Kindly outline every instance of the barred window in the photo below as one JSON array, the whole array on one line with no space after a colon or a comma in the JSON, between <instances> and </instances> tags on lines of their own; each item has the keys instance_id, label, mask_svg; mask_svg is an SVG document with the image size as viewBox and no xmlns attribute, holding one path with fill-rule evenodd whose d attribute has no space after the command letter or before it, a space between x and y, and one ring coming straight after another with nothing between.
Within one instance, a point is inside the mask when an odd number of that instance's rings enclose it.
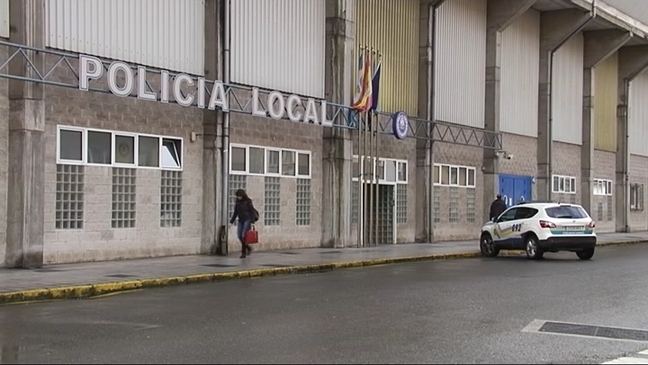
<instances>
[{"instance_id":1,"label":"barred window","mask_svg":"<svg viewBox=\"0 0 648 365\"><path fill-rule=\"evenodd\" d=\"M57 167L55 225L57 229L82 229L84 224L84 166L74 165L63 165L59 164Z\"/></svg>"},{"instance_id":2,"label":"barred window","mask_svg":"<svg viewBox=\"0 0 648 365\"><path fill-rule=\"evenodd\" d=\"M264 217L264 226L280 226L280 208L281 204L280 197L280 177L265 177Z\"/></svg>"},{"instance_id":3,"label":"barred window","mask_svg":"<svg viewBox=\"0 0 648 365\"><path fill-rule=\"evenodd\" d=\"M310 225L310 210L311 190L310 179L297 179L296 200L296 225L301 226L306 226Z\"/></svg>"},{"instance_id":4,"label":"barred window","mask_svg":"<svg viewBox=\"0 0 648 365\"><path fill-rule=\"evenodd\" d=\"M450 187L449 204L449 223L455 223L460 221L459 210L459 192L457 187Z\"/></svg>"},{"instance_id":5,"label":"barred window","mask_svg":"<svg viewBox=\"0 0 648 365\"><path fill-rule=\"evenodd\" d=\"M467 192L467 206L466 217L467 221L472 223L476 221L476 194L475 189L468 189Z\"/></svg>"},{"instance_id":6,"label":"barred window","mask_svg":"<svg viewBox=\"0 0 648 365\"><path fill-rule=\"evenodd\" d=\"M161 227L181 227L182 200L182 171L163 170L161 175L160 194L160 223Z\"/></svg>"},{"instance_id":7,"label":"barred window","mask_svg":"<svg viewBox=\"0 0 648 365\"><path fill-rule=\"evenodd\" d=\"M396 218L396 222L400 224L407 223L407 184L397 184L397 195Z\"/></svg>"},{"instance_id":8,"label":"barred window","mask_svg":"<svg viewBox=\"0 0 648 365\"><path fill-rule=\"evenodd\" d=\"M229 216L230 218L233 214L236 201L236 197L235 194L237 190L241 189L246 190L247 186L247 181L245 175L238 175L230 174L229 177Z\"/></svg>"},{"instance_id":9,"label":"barred window","mask_svg":"<svg viewBox=\"0 0 648 365\"><path fill-rule=\"evenodd\" d=\"M113 168L112 195L112 228L131 228L135 227L136 209L136 169L132 168Z\"/></svg>"}]
</instances>

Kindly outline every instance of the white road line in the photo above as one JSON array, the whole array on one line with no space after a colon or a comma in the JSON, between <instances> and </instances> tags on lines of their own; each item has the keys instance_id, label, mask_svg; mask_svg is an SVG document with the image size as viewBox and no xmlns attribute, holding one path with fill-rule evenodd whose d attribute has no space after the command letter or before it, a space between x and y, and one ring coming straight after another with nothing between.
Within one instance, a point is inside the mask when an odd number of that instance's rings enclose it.
<instances>
[{"instance_id":1,"label":"white road line","mask_svg":"<svg viewBox=\"0 0 648 365\"><path fill-rule=\"evenodd\" d=\"M648 358L630 357L624 357L617 359L602 363L605 364L648 364Z\"/></svg>"}]
</instances>

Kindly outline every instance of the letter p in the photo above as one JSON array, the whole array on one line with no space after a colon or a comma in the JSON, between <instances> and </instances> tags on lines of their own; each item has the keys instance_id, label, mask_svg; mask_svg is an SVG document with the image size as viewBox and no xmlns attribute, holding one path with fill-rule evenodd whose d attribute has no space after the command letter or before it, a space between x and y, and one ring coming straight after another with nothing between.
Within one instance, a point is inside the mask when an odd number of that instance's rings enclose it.
<instances>
[{"instance_id":1,"label":"letter p","mask_svg":"<svg viewBox=\"0 0 648 365\"><path fill-rule=\"evenodd\" d=\"M79 58L79 89L84 91L88 91L89 87L89 80L92 79L96 80L102 77L104 70L102 63L100 59L92 56L80 55Z\"/></svg>"}]
</instances>

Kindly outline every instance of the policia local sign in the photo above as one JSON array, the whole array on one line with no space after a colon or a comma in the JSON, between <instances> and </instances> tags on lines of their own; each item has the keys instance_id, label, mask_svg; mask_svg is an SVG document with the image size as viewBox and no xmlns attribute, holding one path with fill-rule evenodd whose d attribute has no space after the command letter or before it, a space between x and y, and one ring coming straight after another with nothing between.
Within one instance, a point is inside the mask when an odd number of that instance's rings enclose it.
<instances>
[{"instance_id":1,"label":"policia local sign","mask_svg":"<svg viewBox=\"0 0 648 365\"><path fill-rule=\"evenodd\" d=\"M187 74L180 73L172 77L169 71L160 71L161 83L159 95L147 89L147 69L143 66L137 66L137 77L132 67L128 63L121 61L115 61L111 63L106 71L101 60L96 57L85 55L79 55L79 90L90 91L90 80L97 80L106 75L109 89L112 94L121 97L129 97L135 92L138 99L165 103L169 103L171 95L176 103L184 107L194 106L204 109L214 110L218 108L224 111L230 111L229 100L226 90L226 86L222 81L214 80L208 101L206 93L206 85L211 82L202 77L195 78ZM259 102L260 92L258 88L252 87L251 115L264 117L269 116L274 119L279 120L287 116L290 121L317 124L330 127L334 122L326 118L327 105L326 101L307 98L304 104L303 97L293 94L286 97L280 91L272 91L267 94L265 110ZM194 91L186 95L182 93L183 88L189 88ZM297 110L297 106L303 106L303 112ZM117 79L123 79L122 85L118 84ZM319 114L316 104L320 103Z\"/></svg>"}]
</instances>

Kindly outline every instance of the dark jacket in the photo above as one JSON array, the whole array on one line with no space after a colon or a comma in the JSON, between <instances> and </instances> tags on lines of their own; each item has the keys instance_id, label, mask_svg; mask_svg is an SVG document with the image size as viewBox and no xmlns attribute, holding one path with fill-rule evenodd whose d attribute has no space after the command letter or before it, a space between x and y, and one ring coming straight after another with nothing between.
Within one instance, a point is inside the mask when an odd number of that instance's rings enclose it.
<instances>
[{"instance_id":1,"label":"dark jacket","mask_svg":"<svg viewBox=\"0 0 648 365\"><path fill-rule=\"evenodd\" d=\"M501 199L496 199L491 205L490 210L490 214L489 216L491 220L495 219L505 211L507 207L505 201Z\"/></svg>"},{"instance_id":2,"label":"dark jacket","mask_svg":"<svg viewBox=\"0 0 648 365\"><path fill-rule=\"evenodd\" d=\"M237 200L235 206L233 215L230 221L232 224L238 218L240 222L250 221L253 222L256 220L256 211L251 200L247 199L248 200Z\"/></svg>"}]
</instances>

